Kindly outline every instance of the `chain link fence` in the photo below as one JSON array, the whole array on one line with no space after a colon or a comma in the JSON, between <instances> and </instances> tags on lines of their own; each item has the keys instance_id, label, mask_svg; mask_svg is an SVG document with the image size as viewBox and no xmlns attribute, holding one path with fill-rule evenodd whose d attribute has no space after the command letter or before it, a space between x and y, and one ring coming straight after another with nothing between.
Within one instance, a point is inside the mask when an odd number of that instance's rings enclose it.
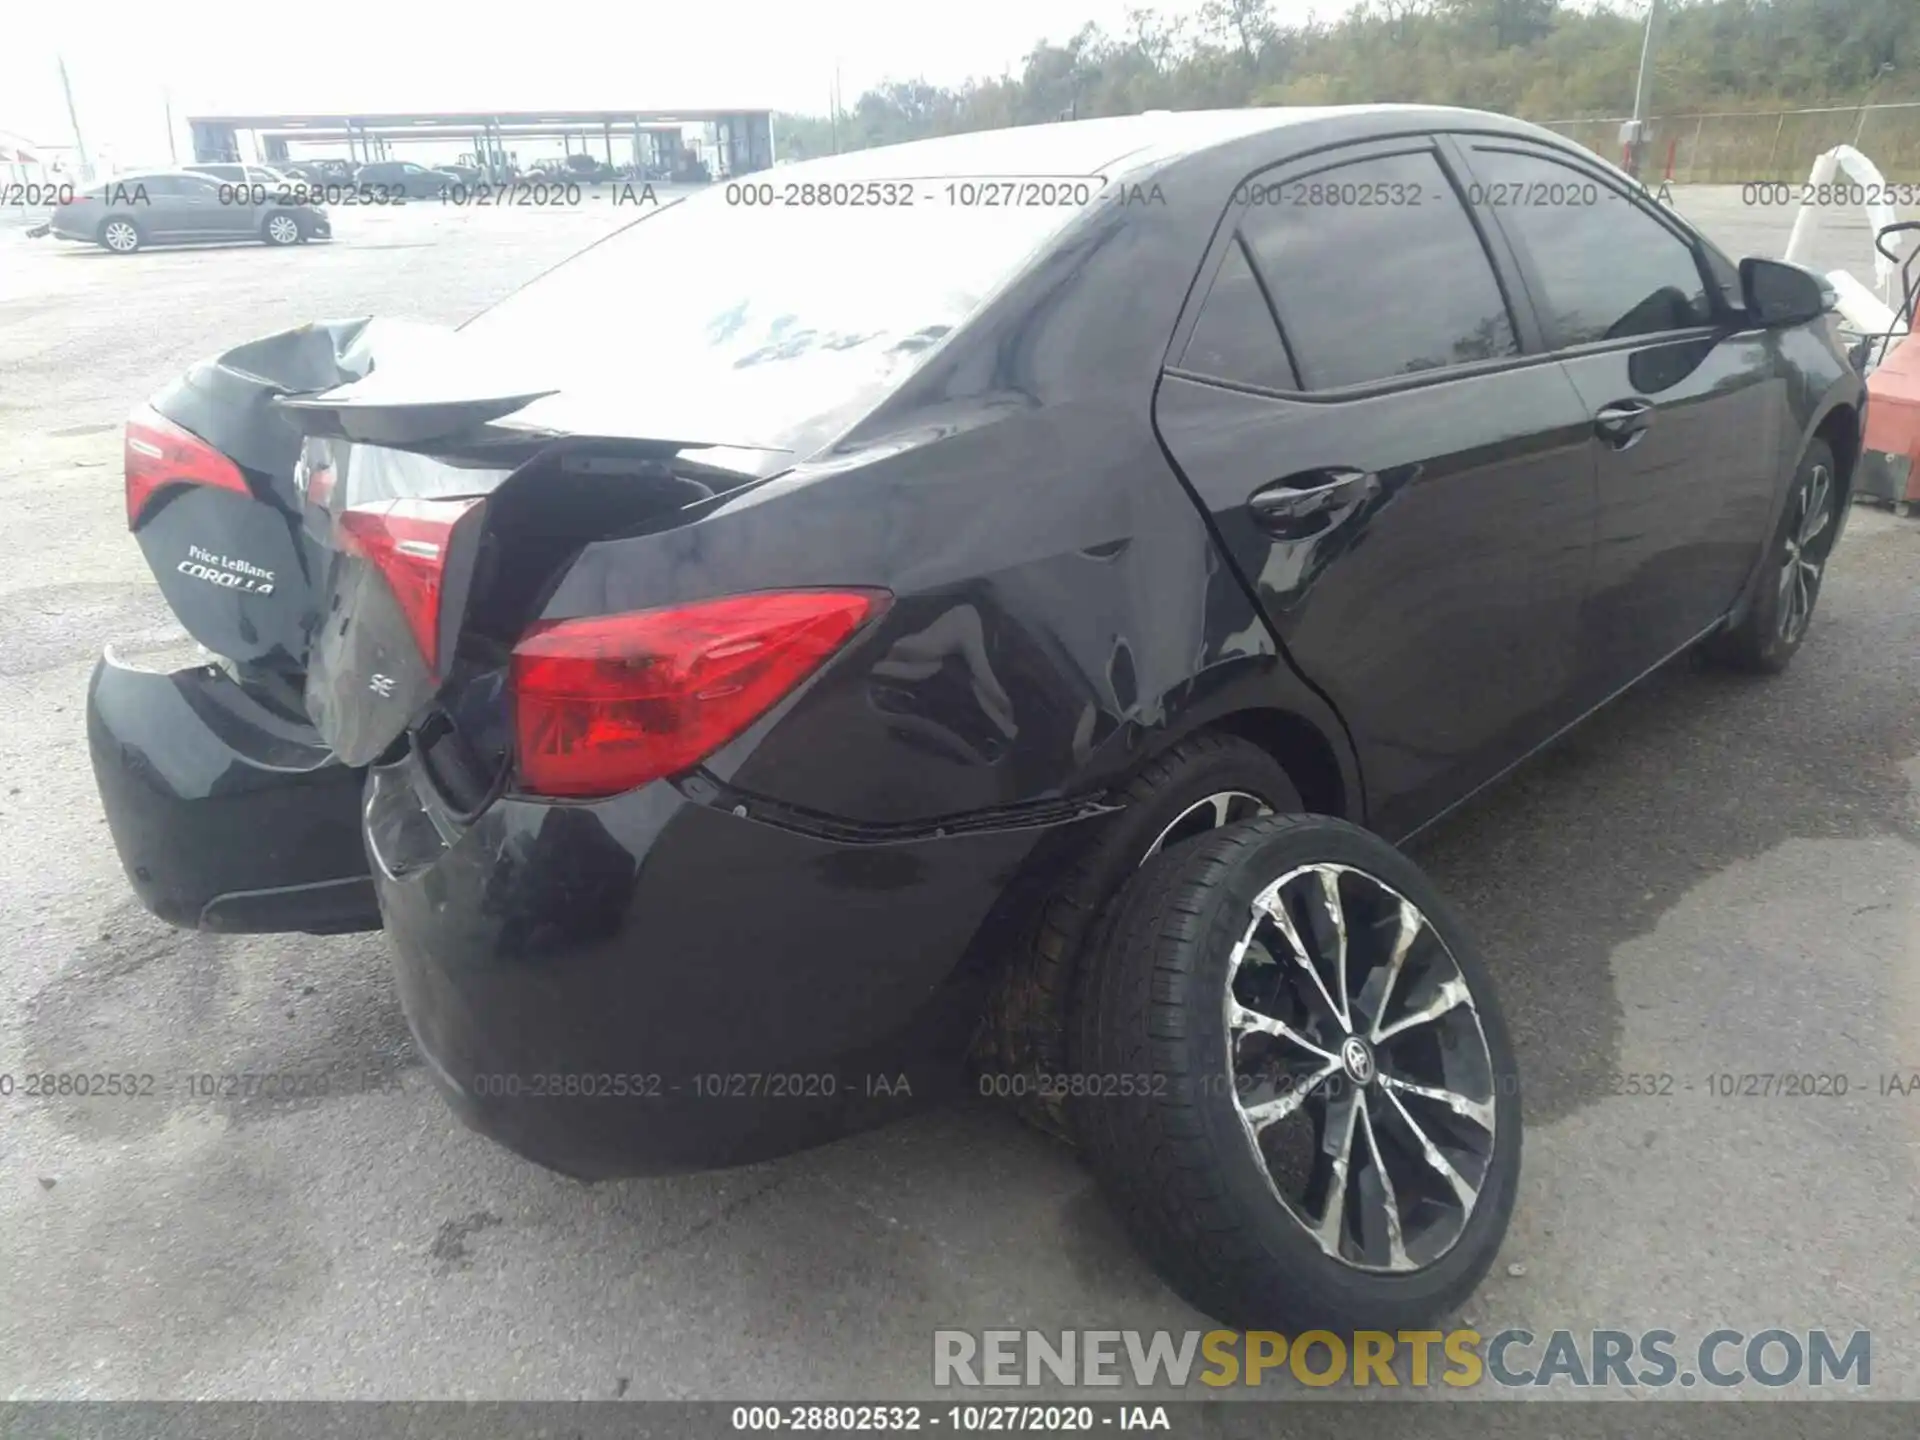
<instances>
[{"instance_id":1,"label":"chain link fence","mask_svg":"<svg viewBox=\"0 0 1920 1440\"><path fill-rule=\"evenodd\" d=\"M1749 112L1717 112L1651 117L1641 176L1650 183L1665 176L1677 183L1742 183L1761 180L1797 182L1805 179L1817 155L1840 144L1853 144L1874 161L1888 181L1920 183L1920 102ZM1544 121L1543 124L1618 164L1622 159L1619 131L1626 117Z\"/></svg>"}]
</instances>

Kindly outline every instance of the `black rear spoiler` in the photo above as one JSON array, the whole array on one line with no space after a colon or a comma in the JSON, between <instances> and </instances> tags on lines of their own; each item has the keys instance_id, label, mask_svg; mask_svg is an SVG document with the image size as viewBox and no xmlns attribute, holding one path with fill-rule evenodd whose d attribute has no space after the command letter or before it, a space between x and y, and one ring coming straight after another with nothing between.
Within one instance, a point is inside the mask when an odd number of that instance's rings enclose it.
<instances>
[{"instance_id":1,"label":"black rear spoiler","mask_svg":"<svg viewBox=\"0 0 1920 1440\"><path fill-rule=\"evenodd\" d=\"M495 424L537 402L563 393L556 386L480 380L472 393L460 394L459 381L447 374L445 345L456 332L407 321L355 319L316 322L249 342L195 368L188 381L206 386L232 377L244 382L286 425L303 436L427 453L452 463L519 464L557 442L615 449L627 455L670 460L689 450L756 451L771 457L791 455L781 447L647 427L634 434L617 419L610 430L597 416L563 428ZM722 476L738 474L732 465L703 466ZM381 355L387 360L386 373L375 381Z\"/></svg>"},{"instance_id":2,"label":"black rear spoiler","mask_svg":"<svg viewBox=\"0 0 1920 1440\"><path fill-rule=\"evenodd\" d=\"M533 402L558 392L550 390L464 400L411 403L378 402L350 399L330 400L324 395L285 395L275 398L274 405L298 431L307 436L402 448L412 448L468 435L492 421L517 412Z\"/></svg>"},{"instance_id":3,"label":"black rear spoiler","mask_svg":"<svg viewBox=\"0 0 1920 1440\"><path fill-rule=\"evenodd\" d=\"M491 424L556 391L525 395L486 397L454 402L391 403L303 394L277 396L271 404L301 435L424 453L447 463L515 467L552 448L563 446L576 464L589 468L621 458L653 464L668 462L688 476L726 481L721 489L786 468L781 463L764 472L689 458L684 452L711 449L754 451L791 460L790 452L774 447L652 435L627 435L503 426Z\"/></svg>"}]
</instances>

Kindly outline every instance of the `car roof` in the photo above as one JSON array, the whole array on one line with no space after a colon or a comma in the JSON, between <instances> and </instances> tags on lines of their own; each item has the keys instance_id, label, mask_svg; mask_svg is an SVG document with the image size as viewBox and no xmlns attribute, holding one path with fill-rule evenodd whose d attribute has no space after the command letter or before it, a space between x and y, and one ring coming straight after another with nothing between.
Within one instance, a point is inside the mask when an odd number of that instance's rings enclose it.
<instances>
[{"instance_id":1,"label":"car roof","mask_svg":"<svg viewBox=\"0 0 1920 1440\"><path fill-rule=\"evenodd\" d=\"M149 167L115 174L95 183L106 184L121 184L158 178L185 178L206 179L202 173L186 167Z\"/></svg>"},{"instance_id":2,"label":"car roof","mask_svg":"<svg viewBox=\"0 0 1920 1440\"><path fill-rule=\"evenodd\" d=\"M1538 135L1546 131L1495 113L1455 107L1379 104L1323 107L1258 107L1230 110L1167 111L1042 124L931 138L805 162L820 172L875 178L935 175L970 178L991 175L1054 176L1083 175L1178 158L1254 136L1317 124L1324 129L1346 123L1356 139L1384 129L1491 129Z\"/></svg>"}]
</instances>

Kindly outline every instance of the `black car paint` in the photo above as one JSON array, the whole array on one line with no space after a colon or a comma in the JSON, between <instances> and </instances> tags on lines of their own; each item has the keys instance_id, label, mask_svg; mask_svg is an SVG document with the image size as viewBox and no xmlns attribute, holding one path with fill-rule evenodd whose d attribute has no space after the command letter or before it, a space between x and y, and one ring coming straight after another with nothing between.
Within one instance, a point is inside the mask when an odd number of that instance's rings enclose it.
<instances>
[{"instance_id":1,"label":"black car paint","mask_svg":"<svg viewBox=\"0 0 1920 1440\"><path fill-rule=\"evenodd\" d=\"M285 673L301 672L317 620L312 601L317 570L324 562L304 536L302 496L297 481L304 436L272 402L281 394L336 385L365 374L371 363L367 321L318 322L244 345L195 365L152 397L153 408L233 460L243 472L251 497L207 486L172 487L160 492L135 535L172 609L192 635L217 653L248 665ZM199 554L213 549L265 571L272 588L263 594L257 585L223 590L189 574Z\"/></svg>"},{"instance_id":2,"label":"black car paint","mask_svg":"<svg viewBox=\"0 0 1920 1440\"><path fill-rule=\"evenodd\" d=\"M381 925L361 835L360 804L365 775L340 763L290 703L298 692L275 694L264 676L242 684L211 663L164 674L125 665L108 652L96 666L88 691L88 737L104 810L126 873L138 897L153 913L178 926L230 932L300 930L320 933L374 929ZM161 737L166 743L130 744L129 735Z\"/></svg>"},{"instance_id":3,"label":"black car paint","mask_svg":"<svg viewBox=\"0 0 1920 1440\"><path fill-rule=\"evenodd\" d=\"M329 560L305 531L299 469L304 439L273 402L279 395L328 388L367 374L380 323L351 320L315 323L246 344L193 366L151 398L152 408L227 455L240 469L250 494L203 486L170 487L157 493L134 535L170 607L193 637L234 664L244 684L216 666L158 674L103 656L89 685L89 739L101 796L123 865L143 903L173 924L228 930L334 932L380 928L359 819L365 769L342 764L304 712L305 662L319 618L314 596ZM236 559L249 567L232 588L208 582Z\"/></svg>"},{"instance_id":4,"label":"black car paint","mask_svg":"<svg viewBox=\"0 0 1920 1440\"><path fill-rule=\"evenodd\" d=\"M865 416L796 466L615 538L586 540L525 601L524 620L607 613L783 585L873 585L894 592L889 611L775 710L691 774L604 801L553 803L515 796L503 770L475 804L453 804L417 731L371 769L365 838L409 1020L443 1088L470 1123L571 1174L641 1173L757 1159L894 1113L951 1081L972 1029L981 988L1035 893L1097 825L1108 798L1146 759L1193 730L1223 725L1280 746L1310 803L1399 838L1428 824L1745 602L1798 455L1816 431L1856 449L1861 383L1825 326L1754 332L1729 313L1710 333L1614 347L1587 359L1546 355L1511 251L1490 246L1511 293L1523 354L1476 370L1418 377L1376 398L1307 397L1220 384L1172 369L1240 181L1319 150L1435 131L1512 135L1578 160L1543 131L1466 112L1387 109L1320 116L1188 151L1142 172L1173 204L1095 208ZM1591 429L1596 395L1621 382L1653 394L1683 434L1711 433L1716 405L1783 407L1781 423L1713 440L1708 467L1608 466ZM1325 466L1362 476L1338 505L1281 534L1248 501L1275 478ZM180 736L124 715L98 725L96 769L147 767Z\"/></svg>"}]
</instances>

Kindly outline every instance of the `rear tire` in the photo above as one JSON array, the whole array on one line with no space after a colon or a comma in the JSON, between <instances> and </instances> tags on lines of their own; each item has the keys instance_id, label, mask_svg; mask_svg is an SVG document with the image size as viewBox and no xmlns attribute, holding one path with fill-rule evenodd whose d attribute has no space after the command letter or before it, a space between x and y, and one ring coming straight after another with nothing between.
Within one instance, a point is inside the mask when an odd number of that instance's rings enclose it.
<instances>
[{"instance_id":1,"label":"rear tire","mask_svg":"<svg viewBox=\"0 0 1920 1440\"><path fill-rule=\"evenodd\" d=\"M304 238L304 228L297 217L285 211L277 211L268 215L262 223L262 239L268 246L285 247L297 244Z\"/></svg>"},{"instance_id":2,"label":"rear tire","mask_svg":"<svg viewBox=\"0 0 1920 1440\"><path fill-rule=\"evenodd\" d=\"M124 255L136 253L145 243L144 233L136 222L123 216L112 216L102 222L98 232L98 242L112 253Z\"/></svg>"},{"instance_id":3,"label":"rear tire","mask_svg":"<svg viewBox=\"0 0 1920 1440\"><path fill-rule=\"evenodd\" d=\"M1091 1165L1127 1229L1165 1280L1189 1302L1232 1326L1286 1330L1417 1327L1464 1302L1485 1275L1503 1240L1517 1192L1521 1122L1515 1058L1482 960L1444 900L1413 864L1379 838L1333 818L1288 814L1238 824L1158 857L1137 874L1102 919L1100 959L1084 971L1072 1022L1075 1125Z\"/></svg>"},{"instance_id":4,"label":"rear tire","mask_svg":"<svg viewBox=\"0 0 1920 1440\"><path fill-rule=\"evenodd\" d=\"M1776 532L1764 558L1757 592L1740 623L1709 638L1703 652L1710 661L1728 668L1758 675L1783 672L1805 639L1840 521L1838 507L1842 499L1833 452L1823 440L1812 440L1797 469Z\"/></svg>"},{"instance_id":5,"label":"rear tire","mask_svg":"<svg viewBox=\"0 0 1920 1440\"><path fill-rule=\"evenodd\" d=\"M1065 1024L1075 976L1098 914L1150 855L1223 824L1265 812L1286 812L1301 809L1299 793L1283 768L1264 749L1236 736L1202 732L1177 744L1145 766L1121 793L1126 807L1108 821L1038 908L1033 925L1001 975L989 1004L982 1062L992 1072L992 1093L1008 1093L1024 1119L1059 1138L1073 1138L1063 1082L1068 1072ZM1217 813L1219 797L1227 797L1224 814Z\"/></svg>"}]
</instances>

